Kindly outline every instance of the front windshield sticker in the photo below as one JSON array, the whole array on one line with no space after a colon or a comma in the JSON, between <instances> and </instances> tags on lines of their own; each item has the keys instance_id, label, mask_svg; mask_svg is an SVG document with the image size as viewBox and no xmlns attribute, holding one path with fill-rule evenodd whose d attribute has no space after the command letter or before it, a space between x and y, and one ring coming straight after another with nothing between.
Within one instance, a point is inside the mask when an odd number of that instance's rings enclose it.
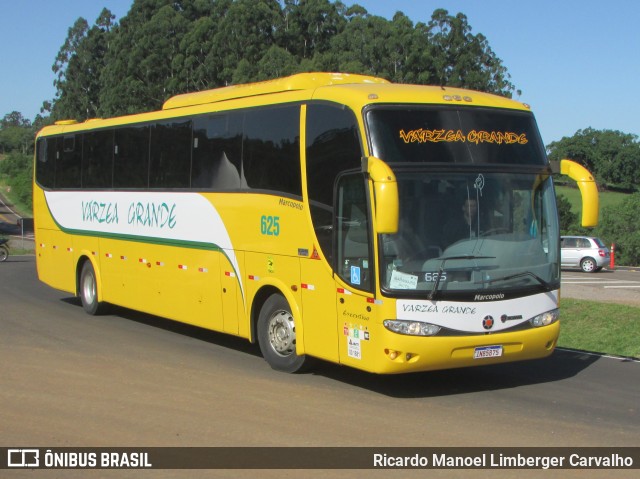
<instances>
[{"instance_id":1,"label":"front windshield sticker","mask_svg":"<svg viewBox=\"0 0 640 479\"><path fill-rule=\"evenodd\" d=\"M418 276L401 272L396 270L392 271L390 283L390 287L394 289L416 289L418 282Z\"/></svg>"},{"instance_id":2,"label":"front windshield sticker","mask_svg":"<svg viewBox=\"0 0 640 479\"><path fill-rule=\"evenodd\" d=\"M421 129L405 131L403 128L399 132L400 138L406 143L435 143L446 142L450 143L457 142L468 142L477 144L484 143L503 144L508 145L515 144L526 145L528 141L526 133L521 133L494 131L479 131L473 130L466 134L459 130L432 129L432 130L420 128Z\"/></svg>"}]
</instances>

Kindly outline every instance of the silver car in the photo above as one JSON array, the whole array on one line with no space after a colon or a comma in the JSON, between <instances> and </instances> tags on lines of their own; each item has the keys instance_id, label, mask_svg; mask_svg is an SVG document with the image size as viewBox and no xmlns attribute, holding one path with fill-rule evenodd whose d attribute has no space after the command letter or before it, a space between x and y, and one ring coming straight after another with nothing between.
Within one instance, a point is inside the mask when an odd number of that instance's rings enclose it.
<instances>
[{"instance_id":1,"label":"silver car","mask_svg":"<svg viewBox=\"0 0 640 479\"><path fill-rule=\"evenodd\" d=\"M561 267L577 267L586 272L595 272L599 271L610 263L610 254L609 250L599 238L582 236L561 236Z\"/></svg>"}]
</instances>

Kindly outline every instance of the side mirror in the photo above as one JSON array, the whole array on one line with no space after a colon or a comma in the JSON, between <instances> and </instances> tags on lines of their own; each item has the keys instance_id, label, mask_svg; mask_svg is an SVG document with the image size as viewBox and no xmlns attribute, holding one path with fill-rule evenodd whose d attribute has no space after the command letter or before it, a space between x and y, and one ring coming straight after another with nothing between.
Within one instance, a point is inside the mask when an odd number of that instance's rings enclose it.
<instances>
[{"instance_id":1,"label":"side mirror","mask_svg":"<svg viewBox=\"0 0 640 479\"><path fill-rule=\"evenodd\" d=\"M568 176L577 182L582 198L582 227L593 227L597 225L599 212L598 192L595 180L589 171L581 165L573 161L564 158L560 162L560 173Z\"/></svg>"},{"instance_id":2,"label":"side mirror","mask_svg":"<svg viewBox=\"0 0 640 479\"><path fill-rule=\"evenodd\" d=\"M375 199L375 224L377 233L386 234L392 234L397 233L398 229L399 213L399 202L397 182L394 174L390 167L381 159L374 157L368 157L366 160L366 169L373 184Z\"/></svg>"}]
</instances>

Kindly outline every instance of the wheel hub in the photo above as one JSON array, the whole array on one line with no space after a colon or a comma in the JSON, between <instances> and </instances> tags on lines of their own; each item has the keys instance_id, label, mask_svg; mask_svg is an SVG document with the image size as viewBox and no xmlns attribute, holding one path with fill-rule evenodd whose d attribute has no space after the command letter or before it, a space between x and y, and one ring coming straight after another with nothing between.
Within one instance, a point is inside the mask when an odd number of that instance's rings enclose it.
<instances>
[{"instance_id":1,"label":"wheel hub","mask_svg":"<svg viewBox=\"0 0 640 479\"><path fill-rule=\"evenodd\" d=\"M287 311L277 311L271 318L269 322L268 332L269 334L269 343L274 351L281 356L289 356L295 352L295 344L296 338L293 318Z\"/></svg>"}]
</instances>

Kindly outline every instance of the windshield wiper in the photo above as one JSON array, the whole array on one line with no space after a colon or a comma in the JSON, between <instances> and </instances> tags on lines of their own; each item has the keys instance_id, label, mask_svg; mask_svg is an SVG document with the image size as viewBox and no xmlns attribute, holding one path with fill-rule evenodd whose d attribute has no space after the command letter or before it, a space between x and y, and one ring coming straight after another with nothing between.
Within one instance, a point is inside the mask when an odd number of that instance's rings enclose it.
<instances>
[{"instance_id":1,"label":"windshield wiper","mask_svg":"<svg viewBox=\"0 0 640 479\"><path fill-rule=\"evenodd\" d=\"M550 291L552 289L552 285L548 282L539 276L532 272L528 271L523 272L498 278L494 278L485 282L489 284L500 281L506 281L508 280L526 276L530 276L536 280L548 290Z\"/></svg>"},{"instance_id":2,"label":"windshield wiper","mask_svg":"<svg viewBox=\"0 0 640 479\"><path fill-rule=\"evenodd\" d=\"M433 287L428 297L431 301L438 289L440 283L440 279L444 270L444 266L445 262L449 260L470 259L495 259L495 256L478 256L470 254L466 254L462 255L458 255L436 258L434 258L438 260L442 260L439 268L437 277Z\"/></svg>"}]
</instances>

